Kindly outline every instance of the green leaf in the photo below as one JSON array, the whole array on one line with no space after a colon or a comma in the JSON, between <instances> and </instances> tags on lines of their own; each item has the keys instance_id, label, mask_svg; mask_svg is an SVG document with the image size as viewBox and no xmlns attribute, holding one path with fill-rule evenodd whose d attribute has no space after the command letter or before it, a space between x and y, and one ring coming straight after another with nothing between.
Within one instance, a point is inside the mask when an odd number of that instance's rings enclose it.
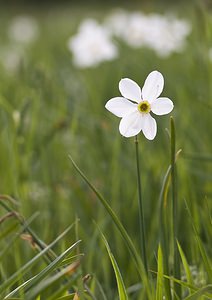
<instances>
[{"instance_id":1,"label":"green leaf","mask_svg":"<svg viewBox=\"0 0 212 300\"><path fill-rule=\"evenodd\" d=\"M119 300L128 300L128 296L127 293L122 276L117 263L112 253L109 245L105 237L99 228L98 228L100 232L104 243L108 253L110 259L115 273L117 284L118 288Z\"/></svg>"},{"instance_id":2,"label":"green leaf","mask_svg":"<svg viewBox=\"0 0 212 300\"><path fill-rule=\"evenodd\" d=\"M166 278L173 281L177 283L183 287L189 288L190 289L194 291L195 291L195 293L199 291L200 290L202 289L195 286L181 280L179 280L173 277L164 275L164 278ZM203 288L203 289L207 287L207 291L204 291L205 295L206 298L207 296L207 299L212 299L212 293L210 292L211 290L212 285L209 285Z\"/></svg>"},{"instance_id":3,"label":"green leaf","mask_svg":"<svg viewBox=\"0 0 212 300\"><path fill-rule=\"evenodd\" d=\"M56 292L52 294L48 297L48 300L53 300L62 299L63 297L70 297L70 295L64 296L60 296L66 294L68 290L72 287L73 287L73 283L75 279L78 279L79 275L78 273L77 275L73 277L75 278L67 279L67 282L60 286L62 287L58 288ZM74 294L70 294L72 295L72 298L70 299L73 299ZM68 299L70 298L66 298Z\"/></svg>"},{"instance_id":4,"label":"green leaf","mask_svg":"<svg viewBox=\"0 0 212 300\"><path fill-rule=\"evenodd\" d=\"M79 244L80 240L76 242L66 250L51 263L44 269L38 274L20 286L13 291L7 296L6 295L5 299L10 296L22 289L26 287L26 291L30 290L30 289L36 285L41 281L49 274L58 267L63 259ZM29 299L28 297L27 299Z\"/></svg>"},{"instance_id":5,"label":"green leaf","mask_svg":"<svg viewBox=\"0 0 212 300\"><path fill-rule=\"evenodd\" d=\"M70 155L69 157L74 167L88 185L95 194L101 203L105 208L112 219L117 228L122 236L130 252L131 256L134 261L139 274L142 281L146 290L149 299L152 299L152 290L151 292L149 281L147 276L141 259L131 239L126 230L122 224L113 210L104 198L92 184L87 178L74 161Z\"/></svg>"},{"instance_id":6,"label":"green leaf","mask_svg":"<svg viewBox=\"0 0 212 300\"><path fill-rule=\"evenodd\" d=\"M187 280L189 284L193 284L193 281L191 273L190 268L185 255L178 241L177 242L177 243L179 251L181 258L184 268L186 275ZM191 294L191 291L190 292Z\"/></svg>"},{"instance_id":7,"label":"green leaf","mask_svg":"<svg viewBox=\"0 0 212 300\"><path fill-rule=\"evenodd\" d=\"M37 213L33 214L28 220L26 220L24 224L19 231L15 234L11 240L7 245L0 253L0 262L4 257L4 256L8 250L12 245L20 236L26 229L35 218L37 215Z\"/></svg>"},{"instance_id":8,"label":"green leaf","mask_svg":"<svg viewBox=\"0 0 212 300\"><path fill-rule=\"evenodd\" d=\"M212 267L210 259L207 254L205 250L201 240L199 236L198 231L193 220L190 210L187 203L186 202L186 207L190 217L191 222L193 227L195 238L197 242L202 258L203 262L209 278L210 282L212 282Z\"/></svg>"},{"instance_id":9,"label":"green leaf","mask_svg":"<svg viewBox=\"0 0 212 300\"><path fill-rule=\"evenodd\" d=\"M177 250L177 246L176 242L178 238L178 207L177 186L177 180L176 159L176 141L175 126L173 117L170 117L171 137L171 170L172 200L172 227L173 251L174 260L173 269L173 273L174 277L179 278L181 278L180 269L180 265L179 254ZM174 283L174 293L175 291L177 297L181 298L181 287L177 284Z\"/></svg>"},{"instance_id":10,"label":"green leaf","mask_svg":"<svg viewBox=\"0 0 212 300\"><path fill-rule=\"evenodd\" d=\"M29 226L29 225L24 224L26 223L23 216L22 216L17 212L15 210L15 214L17 218L17 219L22 226L25 226L26 231L33 237L33 241L38 245L41 250L45 249L47 246L43 241L38 238L38 237L34 232ZM17 205L16 201L11 197L7 195L0 195L0 205L5 208L8 212L14 213L14 211L6 202L6 201L10 203L10 204ZM50 250L44 255L47 257L48 261L51 261L57 257L55 253L54 253L52 249L48 249Z\"/></svg>"},{"instance_id":11,"label":"green leaf","mask_svg":"<svg viewBox=\"0 0 212 300\"><path fill-rule=\"evenodd\" d=\"M201 299L199 297L203 296L203 295L207 297L211 297L208 299L212 299L211 296L212 298L212 285L208 285L206 286L201 288L197 291L191 295L185 298L184 300L197 300ZM209 293L210 291L211 295L207 295L207 293Z\"/></svg>"},{"instance_id":12,"label":"green leaf","mask_svg":"<svg viewBox=\"0 0 212 300\"><path fill-rule=\"evenodd\" d=\"M32 284L36 286L34 287L28 292L27 297L28 300L33 300L36 296L40 294L49 287L50 287L56 284L58 280L60 280L63 278L67 277L69 269L69 266L65 268L58 273L44 280L43 280L39 278L39 281L37 278L37 283L34 284L32 281ZM66 289L67 287L67 286L71 286L78 276L76 273L71 279L69 277L68 284L68 285L66 283ZM48 300L51 299L56 299L59 297L54 295L53 297L48 298ZM68 255L69 251L65 254ZM48 275L49 271L45 274Z\"/></svg>"},{"instance_id":13,"label":"green leaf","mask_svg":"<svg viewBox=\"0 0 212 300\"><path fill-rule=\"evenodd\" d=\"M158 251L158 259L157 263L158 267L157 272L157 278L156 295L156 300L161 300L163 297L163 280L164 282L163 273L163 256L161 247L159 244Z\"/></svg>"},{"instance_id":14,"label":"green leaf","mask_svg":"<svg viewBox=\"0 0 212 300\"><path fill-rule=\"evenodd\" d=\"M5 290L11 286L21 278L19 278L20 274L22 276L37 263L42 256L57 243L60 239L64 237L64 235L68 233L71 229L73 226L73 224L72 224L49 245L32 259L23 266L9 278L3 283L1 284L0 289L0 294L2 294Z\"/></svg>"},{"instance_id":15,"label":"green leaf","mask_svg":"<svg viewBox=\"0 0 212 300\"><path fill-rule=\"evenodd\" d=\"M167 227L166 216L168 212L167 211L167 196L170 183L171 165L168 168L164 177L159 199L160 211L160 239L162 251L164 256L163 261L164 274L169 275L169 259L168 261L169 255L169 251L167 235ZM171 300L172 298L171 292L170 281L166 279L165 278L164 286L167 299L167 300Z\"/></svg>"}]
</instances>

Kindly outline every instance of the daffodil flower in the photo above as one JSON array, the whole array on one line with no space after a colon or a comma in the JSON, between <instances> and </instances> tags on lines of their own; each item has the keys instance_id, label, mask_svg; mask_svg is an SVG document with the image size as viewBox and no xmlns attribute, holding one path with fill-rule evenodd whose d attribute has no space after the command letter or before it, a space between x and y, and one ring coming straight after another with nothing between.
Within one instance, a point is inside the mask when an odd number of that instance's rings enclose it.
<instances>
[{"instance_id":1,"label":"daffodil flower","mask_svg":"<svg viewBox=\"0 0 212 300\"><path fill-rule=\"evenodd\" d=\"M111 99L107 102L105 106L107 110L108 110L118 117L122 118L120 122L119 128L120 134L126 137L131 137L137 135L141 130L147 139L152 140L155 138L157 131L157 125L155 119L151 116L150 112L151 112L157 115L164 115L170 113L174 107L173 103L169 98L165 97L159 97L162 92L164 85L164 80L163 76L160 72L156 71L152 71L148 76L145 81L143 88L141 89L136 82L128 78L122 79L119 83L119 88L120 92L123 97L116 97Z\"/></svg>"}]
</instances>

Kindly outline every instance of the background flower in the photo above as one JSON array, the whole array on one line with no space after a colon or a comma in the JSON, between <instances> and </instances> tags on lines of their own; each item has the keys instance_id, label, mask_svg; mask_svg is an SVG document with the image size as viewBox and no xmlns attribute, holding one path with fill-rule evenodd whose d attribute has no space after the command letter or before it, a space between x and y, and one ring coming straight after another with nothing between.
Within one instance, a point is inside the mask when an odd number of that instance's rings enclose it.
<instances>
[{"instance_id":1,"label":"background flower","mask_svg":"<svg viewBox=\"0 0 212 300\"><path fill-rule=\"evenodd\" d=\"M91 19L86 19L88 20L84 20L80 26L77 34L69 39L68 44L68 49L72 52L73 56L73 61L75 65L81 68L92 67L96 66L100 63L104 61L108 61L112 60L116 58L118 54L118 49L112 41L110 37L109 32L103 27L99 25L96 21Z\"/></svg>"},{"instance_id":2,"label":"background flower","mask_svg":"<svg viewBox=\"0 0 212 300\"><path fill-rule=\"evenodd\" d=\"M38 38L39 32L39 27L37 21L33 17L29 16L17 16L12 19L8 29L8 35L11 40L12 41L25 44L30 43L34 41Z\"/></svg>"},{"instance_id":3,"label":"background flower","mask_svg":"<svg viewBox=\"0 0 212 300\"><path fill-rule=\"evenodd\" d=\"M158 56L162 57L166 57L176 52L182 52L186 44L186 39L191 32L191 24L187 20L179 19L173 15L164 15L156 13L147 14L139 12L129 12L122 10L117 10L107 17L105 24L116 36L122 40L128 45L133 48L137 48L146 47L153 50Z\"/></svg>"}]
</instances>

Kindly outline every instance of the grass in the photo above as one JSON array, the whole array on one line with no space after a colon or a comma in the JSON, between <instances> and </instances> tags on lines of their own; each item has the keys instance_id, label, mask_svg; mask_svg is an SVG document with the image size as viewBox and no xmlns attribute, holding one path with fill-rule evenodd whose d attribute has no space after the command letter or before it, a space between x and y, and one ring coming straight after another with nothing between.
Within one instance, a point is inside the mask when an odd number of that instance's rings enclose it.
<instances>
[{"instance_id":1,"label":"grass","mask_svg":"<svg viewBox=\"0 0 212 300\"><path fill-rule=\"evenodd\" d=\"M191 21L193 29L184 52L162 59L147 49L133 50L123 44L117 61L104 63L93 69L79 70L72 65L71 56L66 46L68 37L75 32L79 21L87 15L100 19L111 9L70 7L50 9L48 15L38 10L30 10L42 29L38 40L26 48L19 68L13 73L8 73L0 63L0 262L1 299L99 299L161 300L163 295L168 299L210 299L212 294L211 254L212 221L211 212L211 172L212 168L211 133L212 64L208 57L212 28L211 12L197 3L191 6L180 5L176 7L178 15ZM142 85L148 73L156 68L165 76L165 88L163 94L171 98L175 105L173 116L176 137L174 153L170 146L170 116L158 117L158 133L154 141L149 141L139 134L139 158L141 167L142 195L149 271L147 276L139 253L140 245L137 194L137 177L134 139L122 138L118 131L119 120L105 110L104 105L108 99L119 95L118 84L121 77L130 77ZM10 44L5 31L15 11L8 11L4 15L0 11L0 33L4 45ZM177 233L177 242L173 238L172 199L173 172L175 177L178 220L174 226ZM174 250L180 260L181 278L174 270ZM153 6L160 12L173 7ZM150 11L154 8L146 4L143 10ZM176 292L176 286L181 287L182 295ZM176 152L182 150L176 160Z\"/></svg>"}]
</instances>

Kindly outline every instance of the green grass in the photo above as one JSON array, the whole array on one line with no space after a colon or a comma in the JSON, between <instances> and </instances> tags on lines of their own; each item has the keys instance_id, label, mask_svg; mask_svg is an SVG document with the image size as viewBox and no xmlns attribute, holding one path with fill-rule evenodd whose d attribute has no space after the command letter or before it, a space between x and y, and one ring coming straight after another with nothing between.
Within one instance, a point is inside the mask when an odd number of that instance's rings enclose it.
<instances>
[{"instance_id":1,"label":"green grass","mask_svg":"<svg viewBox=\"0 0 212 300\"><path fill-rule=\"evenodd\" d=\"M212 63L208 57L208 50L211 46L212 18L210 10L196 2L191 6L180 5L173 7L149 5L135 7L151 12L156 9L160 12L176 10L178 15L189 20L193 27L185 52L161 59L148 49L133 50L122 44L118 60L104 63L94 69L78 70L72 65L71 56L66 46L68 37L75 32L80 21L87 15L102 20L111 7L72 7L50 8L48 15L44 11L27 10L38 20L41 32L38 40L26 48L20 65L15 73L8 73L0 62L0 196L0 299L77 299L77 291L81 299L110 299L160 300L163 294L170 300L174 294L173 287L181 285L183 299L210 299L212 294L211 254L212 222L211 212L212 184L212 154L211 150L212 123L211 119L212 105ZM173 177L174 153L170 146L170 116L157 117L158 131L155 141L148 141L140 133L139 140L143 206L146 235L146 245L149 272L146 276L139 253L139 230L136 162L134 138L122 138L118 131L119 120L103 108L108 99L119 95L118 83L121 78L128 77L142 85L147 75L156 68L165 76L165 87L163 93L173 100L175 107L172 113L176 137L175 152L182 149L177 158L175 172L178 213L175 229L178 233L176 244L173 238L171 174ZM4 45L10 44L5 30L16 11L11 9L4 13L0 9L0 35ZM180 261L181 278L174 278L174 248ZM97 229L96 222L103 234ZM193 273L191 266L195 266Z\"/></svg>"}]
</instances>

